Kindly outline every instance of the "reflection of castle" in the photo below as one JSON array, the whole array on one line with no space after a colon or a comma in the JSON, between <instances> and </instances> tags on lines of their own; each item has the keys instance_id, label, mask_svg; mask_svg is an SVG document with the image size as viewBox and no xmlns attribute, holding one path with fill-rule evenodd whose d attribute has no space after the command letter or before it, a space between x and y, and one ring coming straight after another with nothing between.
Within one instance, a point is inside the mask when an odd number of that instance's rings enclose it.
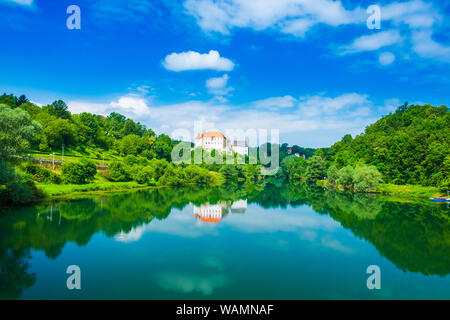
<instances>
[{"instance_id":1,"label":"reflection of castle","mask_svg":"<svg viewBox=\"0 0 450 320\"><path fill-rule=\"evenodd\" d=\"M232 214L233 213L245 213L247 206L247 200L239 200L234 202L230 205L229 203L225 202L220 202L214 205L206 204L199 206L194 206L194 217L201 220L202 222L211 223L217 223L221 220L227 215L230 210Z\"/></svg>"},{"instance_id":2,"label":"reflection of castle","mask_svg":"<svg viewBox=\"0 0 450 320\"><path fill-rule=\"evenodd\" d=\"M233 213L245 213L245 212L247 208L247 199L242 199L237 201L236 201L231 205L230 210Z\"/></svg>"}]
</instances>

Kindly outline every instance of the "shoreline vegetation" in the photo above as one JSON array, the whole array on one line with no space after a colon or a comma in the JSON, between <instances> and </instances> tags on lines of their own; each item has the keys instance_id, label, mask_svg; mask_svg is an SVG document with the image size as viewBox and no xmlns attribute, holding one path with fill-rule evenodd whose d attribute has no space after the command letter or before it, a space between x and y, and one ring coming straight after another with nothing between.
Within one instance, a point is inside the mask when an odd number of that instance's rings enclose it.
<instances>
[{"instance_id":1,"label":"shoreline vegetation","mask_svg":"<svg viewBox=\"0 0 450 320\"><path fill-rule=\"evenodd\" d=\"M158 135L143 125L113 111L108 117L87 113L71 114L63 101L58 100L49 105L40 107L32 103L24 96L4 95L0 97L0 204L25 204L45 198L81 193L116 192L133 189L197 184L214 185L227 182L257 184L273 178L293 185L307 183L342 192L353 193L374 193L402 198L406 197L425 198L445 196L450 188L450 146L448 140L450 133L450 117L446 106L435 107L428 105L421 106L404 104L395 111L367 127L364 133L355 137L347 135L340 141L328 148L313 149L296 146L263 144L249 149L261 155L260 150L270 159L271 163L263 165L259 160L244 156L244 164L238 164L239 155L234 154L234 164L225 164L226 156L215 151L191 150L191 160L180 163L171 162L174 147L182 143L192 148L191 142L175 141L165 134ZM266 176L261 172L272 165L272 150L279 154L279 168L275 175ZM202 162L194 165L194 153L200 151Z\"/></svg>"}]
</instances>

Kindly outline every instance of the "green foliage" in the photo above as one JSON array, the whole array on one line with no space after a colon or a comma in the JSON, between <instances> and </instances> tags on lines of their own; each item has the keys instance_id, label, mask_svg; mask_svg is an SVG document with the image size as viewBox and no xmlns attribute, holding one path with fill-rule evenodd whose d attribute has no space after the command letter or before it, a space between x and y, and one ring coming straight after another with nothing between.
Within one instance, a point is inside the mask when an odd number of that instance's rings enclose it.
<instances>
[{"instance_id":1,"label":"green foliage","mask_svg":"<svg viewBox=\"0 0 450 320\"><path fill-rule=\"evenodd\" d=\"M450 178L450 165L445 165L450 153L450 115L446 106L435 107L430 105L415 105L409 106L405 104L397 109L397 111L382 118L375 123L366 128L365 132L353 139L350 135L346 135L341 141L334 144L329 151L329 158L340 168L347 165L356 166L361 163L375 166L382 174L385 181L389 183L402 184L417 184L438 186Z\"/></svg>"},{"instance_id":2,"label":"green foliage","mask_svg":"<svg viewBox=\"0 0 450 320\"><path fill-rule=\"evenodd\" d=\"M64 183L75 184L85 184L93 181L97 171L96 164L92 161L84 158L77 162L67 162L63 164L62 169L62 179Z\"/></svg>"},{"instance_id":3,"label":"green foliage","mask_svg":"<svg viewBox=\"0 0 450 320\"><path fill-rule=\"evenodd\" d=\"M352 166L348 166L341 168L338 173L339 176L337 180L337 184L342 186L345 190L349 191L353 189L355 171Z\"/></svg>"},{"instance_id":4,"label":"green foliage","mask_svg":"<svg viewBox=\"0 0 450 320\"><path fill-rule=\"evenodd\" d=\"M21 204L28 203L34 201L43 197L43 195L36 187L30 175L25 174L21 175L15 172L14 168L12 168L5 160L0 160L0 204L9 203L17 204Z\"/></svg>"},{"instance_id":5,"label":"green foliage","mask_svg":"<svg viewBox=\"0 0 450 320\"><path fill-rule=\"evenodd\" d=\"M26 164L24 168L25 172L31 175L37 180L44 183L49 183L60 184L61 182L61 177L57 174L51 171L51 170L41 166L32 164Z\"/></svg>"},{"instance_id":6,"label":"green foliage","mask_svg":"<svg viewBox=\"0 0 450 320\"><path fill-rule=\"evenodd\" d=\"M9 107L4 105L0 105L0 156L3 160L12 155L15 155L28 150L31 146L31 142L35 133L42 127L36 122L31 120L30 115L25 111L21 109L12 109Z\"/></svg>"},{"instance_id":7,"label":"green foliage","mask_svg":"<svg viewBox=\"0 0 450 320\"><path fill-rule=\"evenodd\" d=\"M238 177L239 173L235 165L227 164L221 166L219 171L227 181L236 181Z\"/></svg>"},{"instance_id":8,"label":"green foliage","mask_svg":"<svg viewBox=\"0 0 450 320\"><path fill-rule=\"evenodd\" d=\"M364 166L356 168L355 173L353 179L353 187L356 192L375 192L377 188L378 184L382 182L382 176L375 166Z\"/></svg>"},{"instance_id":9,"label":"green foliage","mask_svg":"<svg viewBox=\"0 0 450 320\"><path fill-rule=\"evenodd\" d=\"M49 114L58 118L66 119L70 119L71 115L72 114L68 111L68 107L65 102L61 100L56 100L58 101L54 101L51 105L47 105L42 107L43 111Z\"/></svg>"},{"instance_id":10,"label":"green foliage","mask_svg":"<svg viewBox=\"0 0 450 320\"><path fill-rule=\"evenodd\" d=\"M155 145L155 150L156 154L159 159L166 159L167 161L171 161L171 155L173 147L173 143L170 138L170 137L164 134L163 134L158 137L158 138Z\"/></svg>"},{"instance_id":11,"label":"green foliage","mask_svg":"<svg viewBox=\"0 0 450 320\"><path fill-rule=\"evenodd\" d=\"M131 176L129 170L130 170L128 166L119 161L114 161L109 165L108 174L108 178L110 181L114 181L119 182L119 181L123 182L127 181L131 181Z\"/></svg>"},{"instance_id":12,"label":"green foliage","mask_svg":"<svg viewBox=\"0 0 450 320\"><path fill-rule=\"evenodd\" d=\"M288 180L295 181L304 181L307 170L307 161L302 157L298 157L293 155L285 158L281 161L280 165L282 172Z\"/></svg>"},{"instance_id":13,"label":"green foliage","mask_svg":"<svg viewBox=\"0 0 450 320\"><path fill-rule=\"evenodd\" d=\"M328 168L327 173L327 179L329 183L335 186L337 185L337 182L339 178L339 172L338 168L334 165L332 165Z\"/></svg>"},{"instance_id":14,"label":"green foliage","mask_svg":"<svg viewBox=\"0 0 450 320\"><path fill-rule=\"evenodd\" d=\"M315 183L316 181L324 179L327 173L327 165L325 161L322 157L314 155L308 162L308 167L306 171L306 178L307 182L311 183Z\"/></svg>"}]
</instances>

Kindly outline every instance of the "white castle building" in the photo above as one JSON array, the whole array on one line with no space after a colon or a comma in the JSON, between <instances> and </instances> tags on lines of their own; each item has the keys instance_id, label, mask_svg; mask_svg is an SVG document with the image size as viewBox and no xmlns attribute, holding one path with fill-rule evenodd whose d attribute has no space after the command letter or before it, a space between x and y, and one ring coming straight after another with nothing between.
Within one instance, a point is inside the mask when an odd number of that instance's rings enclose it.
<instances>
[{"instance_id":1,"label":"white castle building","mask_svg":"<svg viewBox=\"0 0 450 320\"><path fill-rule=\"evenodd\" d=\"M233 141L233 142L220 132L205 132L200 134L195 137L195 147L193 148L201 147L206 151L210 152L214 149L220 152L225 153L223 152L233 151L241 155L248 155L248 145L246 141Z\"/></svg>"}]
</instances>

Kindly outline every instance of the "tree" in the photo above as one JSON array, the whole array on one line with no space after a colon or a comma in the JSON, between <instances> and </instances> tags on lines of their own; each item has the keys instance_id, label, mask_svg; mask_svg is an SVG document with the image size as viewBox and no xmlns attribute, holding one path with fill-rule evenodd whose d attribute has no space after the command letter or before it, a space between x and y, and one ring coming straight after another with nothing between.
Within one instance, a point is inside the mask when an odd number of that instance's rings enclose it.
<instances>
[{"instance_id":1,"label":"tree","mask_svg":"<svg viewBox=\"0 0 450 320\"><path fill-rule=\"evenodd\" d=\"M325 161L322 157L318 156L313 156L308 162L308 167L306 171L306 178L307 182L311 183L315 183L316 181L324 179L327 173L327 166Z\"/></svg>"},{"instance_id":2,"label":"tree","mask_svg":"<svg viewBox=\"0 0 450 320\"><path fill-rule=\"evenodd\" d=\"M16 97L12 94L7 95L5 92L1 97L0 95L0 104L4 104L12 108L15 108L17 105L17 97Z\"/></svg>"},{"instance_id":3,"label":"tree","mask_svg":"<svg viewBox=\"0 0 450 320\"><path fill-rule=\"evenodd\" d=\"M68 107L65 102L61 100L56 100L58 101L54 101L51 105L47 105L42 108L43 110L49 114L59 118L66 119L70 119L71 115L72 114L68 111Z\"/></svg>"},{"instance_id":4,"label":"tree","mask_svg":"<svg viewBox=\"0 0 450 320\"><path fill-rule=\"evenodd\" d=\"M343 187L344 189L348 191L353 189L354 177L355 171L352 166L347 166L345 167L340 169L339 172L339 178L337 179L337 183Z\"/></svg>"},{"instance_id":5,"label":"tree","mask_svg":"<svg viewBox=\"0 0 450 320\"><path fill-rule=\"evenodd\" d=\"M375 166L364 166L356 168L355 173L353 178L354 190L357 192L372 192L376 191L377 185L382 182L382 176Z\"/></svg>"},{"instance_id":6,"label":"tree","mask_svg":"<svg viewBox=\"0 0 450 320\"><path fill-rule=\"evenodd\" d=\"M131 177L129 172L129 168L121 162L117 161L113 161L109 167L108 172L108 178L109 180L118 182L119 181L130 181Z\"/></svg>"},{"instance_id":7,"label":"tree","mask_svg":"<svg viewBox=\"0 0 450 320\"><path fill-rule=\"evenodd\" d=\"M280 164L282 171L289 180L294 181L299 181L304 179L307 169L307 161L302 157L298 157L294 155L293 156L289 156L282 160L281 164Z\"/></svg>"},{"instance_id":8,"label":"tree","mask_svg":"<svg viewBox=\"0 0 450 320\"><path fill-rule=\"evenodd\" d=\"M22 153L29 149L35 133L39 131L42 127L36 121L32 121L29 114L25 111L21 109L12 109L5 105L0 105L0 158L5 159L12 155Z\"/></svg>"},{"instance_id":9,"label":"tree","mask_svg":"<svg viewBox=\"0 0 450 320\"><path fill-rule=\"evenodd\" d=\"M339 176L339 171L335 165L331 165L328 170L327 173L327 179L329 183L335 186L337 185L337 183Z\"/></svg>"},{"instance_id":10,"label":"tree","mask_svg":"<svg viewBox=\"0 0 450 320\"><path fill-rule=\"evenodd\" d=\"M224 164L226 165L222 165L219 171L227 181L236 181L239 173L234 165Z\"/></svg>"},{"instance_id":11,"label":"tree","mask_svg":"<svg viewBox=\"0 0 450 320\"><path fill-rule=\"evenodd\" d=\"M97 170L95 163L91 160L83 158L78 162L67 162L63 164L62 169L62 179L65 183L80 184L85 184L93 181L96 174Z\"/></svg>"},{"instance_id":12,"label":"tree","mask_svg":"<svg viewBox=\"0 0 450 320\"><path fill-rule=\"evenodd\" d=\"M142 140L138 135L134 134L130 134L118 141L118 151L125 155L136 155L141 152L142 148Z\"/></svg>"},{"instance_id":13,"label":"tree","mask_svg":"<svg viewBox=\"0 0 450 320\"><path fill-rule=\"evenodd\" d=\"M173 147L173 144L169 136L164 134L161 134L158 138L155 144L155 151L158 158L159 159L166 159L167 161L171 161L171 155Z\"/></svg>"}]
</instances>

